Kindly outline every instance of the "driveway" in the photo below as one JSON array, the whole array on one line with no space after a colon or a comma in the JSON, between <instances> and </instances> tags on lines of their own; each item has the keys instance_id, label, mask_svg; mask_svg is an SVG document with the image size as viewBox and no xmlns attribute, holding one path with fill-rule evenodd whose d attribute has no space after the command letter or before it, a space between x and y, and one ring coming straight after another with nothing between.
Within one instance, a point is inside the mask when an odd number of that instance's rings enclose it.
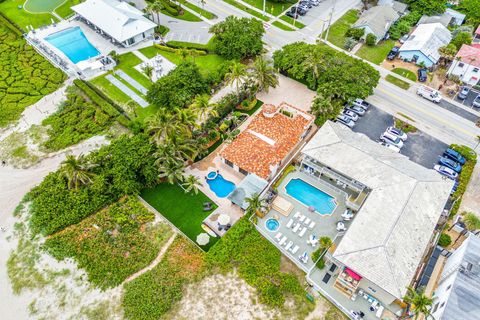
<instances>
[{"instance_id":1,"label":"driveway","mask_svg":"<svg viewBox=\"0 0 480 320\"><path fill-rule=\"evenodd\" d=\"M438 158L448 146L448 145L421 131L416 131L418 132L408 134L408 139L401 150L401 154L407 156L410 160L427 168L432 169L433 165L437 163ZM392 126L394 122L394 119L392 115L373 106L368 109L365 115L358 120L356 125L353 129L353 131L365 134L371 139L378 142L380 136L388 126Z\"/></svg>"}]
</instances>

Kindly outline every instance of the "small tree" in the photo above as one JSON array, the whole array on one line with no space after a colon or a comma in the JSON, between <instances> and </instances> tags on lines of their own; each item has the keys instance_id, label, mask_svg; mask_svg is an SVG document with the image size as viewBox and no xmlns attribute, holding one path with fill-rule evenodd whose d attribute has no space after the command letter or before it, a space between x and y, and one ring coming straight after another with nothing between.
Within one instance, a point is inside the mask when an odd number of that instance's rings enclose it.
<instances>
[{"instance_id":1,"label":"small tree","mask_svg":"<svg viewBox=\"0 0 480 320\"><path fill-rule=\"evenodd\" d=\"M440 236L438 243L438 245L442 246L443 247L447 247L451 244L452 240L450 236L448 234L442 233Z\"/></svg>"},{"instance_id":2,"label":"small tree","mask_svg":"<svg viewBox=\"0 0 480 320\"><path fill-rule=\"evenodd\" d=\"M142 67L142 72L151 80L152 80L153 68L153 67L147 64L146 65Z\"/></svg>"},{"instance_id":3,"label":"small tree","mask_svg":"<svg viewBox=\"0 0 480 320\"><path fill-rule=\"evenodd\" d=\"M184 188L185 192L185 193L189 193L193 191L194 195L198 194L199 188L201 185L201 183L199 179L195 176L190 174L191 175L189 175L183 179L182 187Z\"/></svg>"},{"instance_id":4,"label":"small tree","mask_svg":"<svg viewBox=\"0 0 480 320\"><path fill-rule=\"evenodd\" d=\"M345 35L346 37L350 37L358 41L359 40L364 36L365 32L366 31L362 28L351 28L349 29L348 29Z\"/></svg>"},{"instance_id":5,"label":"small tree","mask_svg":"<svg viewBox=\"0 0 480 320\"><path fill-rule=\"evenodd\" d=\"M366 36L366 40L365 43L369 46L374 46L376 43L377 38L376 37L374 34L370 33Z\"/></svg>"},{"instance_id":6,"label":"small tree","mask_svg":"<svg viewBox=\"0 0 480 320\"><path fill-rule=\"evenodd\" d=\"M458 51L460 49L463 44L470 44L472 41L472 35L468 32L461 32L456 35L456 37L450 42L453 44L454 44Z\"/></svg>"},{"instance_id":7,"label":"small tree","mask_svg":"<svg viewBox=\"0 0 480 320\"><path fill-rule=\"evenodd\" d=\"M354 38L350 37L347 37L345 40L344 48L348 51L350 51L354 48L357 43L357 42Z\"/></svg>"}]
</instances>

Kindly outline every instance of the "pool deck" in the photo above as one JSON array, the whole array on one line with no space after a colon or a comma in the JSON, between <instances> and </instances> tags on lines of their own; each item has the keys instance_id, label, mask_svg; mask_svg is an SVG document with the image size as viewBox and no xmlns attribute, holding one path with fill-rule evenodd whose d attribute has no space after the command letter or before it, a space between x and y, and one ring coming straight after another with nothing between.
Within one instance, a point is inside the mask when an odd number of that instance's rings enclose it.
<instances>
[{"instance_id":1,"label":"pool deck","mask_svg":"<svg viewBox=\"0 0 480 320\"><path fill-rule=\"evenodd\" d=\"M289 201L293 205L293 209L287 217L272 209L263 218L259 218L256 226L258 230L289 258L302 269L307 272L315 265L311 258L311 253L318 249L318 244L315 248L306 242L311 234L318 238L327 236L333 240L339 241L342 233L337 232L336 227L337 222L342 220L341 214L345 211L346 207L345 205L347 194L334 188L323 181L315 177L297 170L286 176L277 188L278 195ZM309 211L307 206L286 193L285 186L293 179L297 179L299 178L331 196L335 198L337 205L332 214L321 214ZM312 229L307 228L306 232L301 238L298 232L294 233L292 229L285 227L291 218L296 224L299 220L294 218L295 212L299 212L316 223ZM276 231L271 231L266 228L265 222L272 217L279 221L281 227ZM285 250L285 245L291 241L300 248L294 255L289 251ZM275 235L279 232L288 239L282 247L275 238ZM309 257L307 263L300 262L299 258L305 251ZM347 228L351 222L344 222ZM304 227L304 223L300 224Z\"/></svg>"}]
</instances>

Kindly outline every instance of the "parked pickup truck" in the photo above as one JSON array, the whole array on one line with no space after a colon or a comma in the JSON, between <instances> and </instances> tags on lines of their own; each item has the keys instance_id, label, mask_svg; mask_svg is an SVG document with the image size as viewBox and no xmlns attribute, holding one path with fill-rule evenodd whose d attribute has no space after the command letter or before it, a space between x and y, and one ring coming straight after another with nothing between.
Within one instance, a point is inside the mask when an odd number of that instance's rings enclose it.
<instances>
[{"instance_id":1,"label":"parked pickup truck","mask_svg":"<svg viewBox=\"0 0 480 320\"><path fill-rule=\"evenodd\" d=\"M422 86L418 88L417 93L420 96L435 103L439 103L442 99L442 97L439 91L433 89L425 86Z\"/></svg>"},{"instance_id":2,"label":"parked pickup truck","mask_svg":"<svg viewBox=\"0 0 480 320\"><path fill-rule=\"evenodd\" d=\"M359 99L356 99L351 103L355 106L357 106L364 109L366 111L370 107L370 103L367 102L363 100L358 98Z\"/></svg>"}]
</instances>

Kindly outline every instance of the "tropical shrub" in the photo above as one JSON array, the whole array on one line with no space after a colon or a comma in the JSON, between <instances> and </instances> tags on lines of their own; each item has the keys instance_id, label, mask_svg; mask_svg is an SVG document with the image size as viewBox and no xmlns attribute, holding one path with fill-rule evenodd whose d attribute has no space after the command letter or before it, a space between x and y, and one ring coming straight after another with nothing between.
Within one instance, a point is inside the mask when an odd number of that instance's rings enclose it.
<instances>
[{"instance_id":1,"label":"tropical shrub","mask_svg":"<svg viewBox=\"0 0 480 320\"><path fill-rule=\"evenodd\" d=\"M439 238L438 245L439 245L443 247L447 247L452 243L452 239L451 238L448 234L442 233Z\"/></svg>"},{"instance_id":2,"label":"tropical shrub","mask_svg":"<svg viewBox=\"0 0 480 320\"><path fill-rule=\"evenodd\" d=\"M389 31L390 37L394 40L396 40L400 38L404 35L410 32L410 30L418 21L422 15L421 13L417 12L410 12L410 13L401 17L395 24L390 27Z\"/></svg>"},{"instance_id":3,"label":"tropical shrub","mask_svg":"<svg viewBox=\"0 0 480 320\"><path fill-rule=\"evenodd\" d=\"M351 51L355 46L358 42L358 41L353 38L349 37L347 37L346 39L345 37L344 49L348 50L346 51Z\"/></svg>"},{"instance_id":4,"label":"tropical shrub","mask_svg":"<svg viewBox=\"0 0 480 320\"><path fill-rule=\"evenodd\" d=\"M364 36L365 32L366 31L362 28L349 28L345 34L346 37L349 37L354 39L358 41L359 40Z\"/></svg>"},{"instance_id":5,"label":"tropical shrub","mask_svg":"<svg viewBox=\"0 0 480 320\"><path fill-rule=\"evenodd\" d=\"M128 194L137 194L143 187L154 184L157 180L157 167L154 163L153 147L146 135L139 134L132 137L122 136L88 156L87 160L95 165L91 168L92 182L77 189L69 189L67 182L61 170L51 173L36 187L32 189L28 196L31 201L31 217L30 222L33 232L45 235L50 235L78 222L107 205L112 203L122 196Z\"/></svg>"},{"instance_id":6,"label":"tropical shrub","mask_svg":"<svg viewBox=\"0 0 480 320\"><path fill-rule=\"evenodd\" d=\"M467 32L460 32L452 39L451 44L456 45L454 46L459 50L463 44L470 44L472 41L472 37L471 33Z\"/></svg>"},{"instance_id":7,"label":"tropical shrub","mask_svg":"<svg viewBox=\"0 0 480 320\"><path fill-rule=\"evenodd\" d=\"M168 226L162 224L155 226L149 223L153 221L155 217L153 213L148 210L134 197L127 197L114 204L83 220L79 223L69 227L53 235L46 240L45 247L50 254L60 260L70 257L74 258L80 268L84 268L88 275L89 281L103 289L116 286L123 282L127 277L150 264L158 253L164 240L170 236L171 232Z\"/></svg>"},{"instance_id":8,"label":"tropical shrub","mask_svg":"<svg viewBox=\"0 0 480 320\"><path fill-rule=\"evenodd\" d=\"M409 6L410 11L419 13L422 15L434 16L433 15L441 14L445 11L447 0L408 0L404 2L410 5Z\"/></svg>"},{"instance_id":9,"label":"tropical shrub","mask_svg":"<svg viewBox=\"0 0 480 320\"><path fill-rule=\"evenodd\" d=\"M376 43L377 38L376 37L374 34L369 33L366 37L365 43L369 46L374 46Z\"/></svg>"},{"instance_id":10,"label":"tropical shrub","mask_svg":"<svg viewBox=\"0 0 480 320\"><path fill-rule=\"evenodd\" d=\"M16 29L10 29L1 19L0 24L0 125L1 128L18 119L25 108L35 103L44 96L49 94L58 89L66 77L63 72L53 66L44 58L35 52L33 48L29 46Z\"/></svg>"},{"instance_id":11,"label":"tropical shrub","mask_svg":"<svg viewBox=\"0 0 480 320\"><path fill-rule=\"evenodd\" d=\"M466 161L459 176L457 189L452 196L456 200L451 210L450 215L453 216L457 213L460 206L462 197L465 192L472 175L475 166L477 161L477 155L474 150L466 146L451 144L450 147L465 157Z\"/></svg>"}]
</instances>

